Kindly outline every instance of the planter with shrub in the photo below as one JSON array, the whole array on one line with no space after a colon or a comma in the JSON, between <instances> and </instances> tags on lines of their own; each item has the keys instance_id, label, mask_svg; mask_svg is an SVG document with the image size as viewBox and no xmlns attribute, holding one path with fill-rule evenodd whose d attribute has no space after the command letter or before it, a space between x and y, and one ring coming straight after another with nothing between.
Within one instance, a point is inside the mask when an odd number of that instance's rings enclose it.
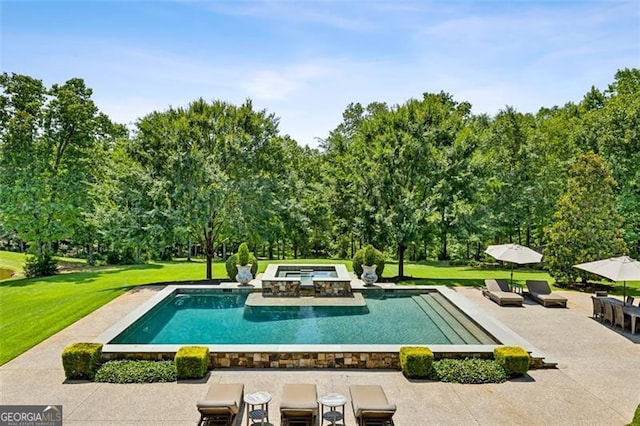
<instances>
[{"instance_id":1,"label":"planter with shrub","mask_svg":"<svg viewBox=\"0 0 640 426\"><path fill-rule=\"evenodd\" d=\"M352 261L353 269L357 276L361 278L367 285L371 285L380 277L381 277L384 270L385 262L383 253L369 244L356 252Z\"/></svg>"},{"instance_id":2,"label":"planter with shrub","mask_svg":"<svg viewBox=\"0 0 640 426\"><path fill-rule=\"evenodd\" d=\"M242 243L239 248L237 253L228 258L225 264L226 269L229 279L234 280L245 286L257 273L258 267L258 262L255 256L250 252L246 243Z\"/></svg>"}]
</instances>

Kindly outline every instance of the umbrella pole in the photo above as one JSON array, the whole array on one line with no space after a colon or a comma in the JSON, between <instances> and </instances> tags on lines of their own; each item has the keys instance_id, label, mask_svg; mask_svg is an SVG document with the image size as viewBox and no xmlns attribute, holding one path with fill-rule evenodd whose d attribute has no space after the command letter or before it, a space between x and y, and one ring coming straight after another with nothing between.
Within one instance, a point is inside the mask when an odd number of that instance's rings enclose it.
<instances>
[{"instance_id":1,"label":"umbrella pole","mask_svg":"<svg viewBox=\"0 0 640 426\"><path fill-rule=\"evenodd\" d=\"M513 263L511 263L511 289L513 292Z\"/></svg>"},{"instance_id":2,"label":"umbrella pole","mask_svg":"<svg viewBox=\"0 0 640 426\"><path fill-rule=\"evenodd\" d=\"M626 281L623 281L623 306L626 306Z\"/></svg>"}]
</instances>

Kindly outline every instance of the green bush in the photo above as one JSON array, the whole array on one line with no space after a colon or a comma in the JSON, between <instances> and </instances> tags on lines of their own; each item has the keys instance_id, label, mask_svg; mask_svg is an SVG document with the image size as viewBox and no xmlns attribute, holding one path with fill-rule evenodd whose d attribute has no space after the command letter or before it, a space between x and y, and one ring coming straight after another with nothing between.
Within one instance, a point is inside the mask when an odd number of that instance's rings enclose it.
<instances>
[{"instance_id":1,"label":"green bush","mask_svg":"<svg viewBox=\"0 0 640 426\"><path fill-rule=\"evenodd\" d=\"M530 362L530 356L524 349L518 346L502 346L494 349L494 359L499 363L500 363L506 372L511 377L520 376L526 374L529 368Z\"/></svg>"},{"instance_id":2,"label":"green bush","mask_svg":"<svg viewBox=\"0 0 640 426\"><path fill-rule=\"evenodd\" d=\"M423 347L401 347L399 356L400 360L400 364L404 375L410 378L427 378L431 375L434 356L433 352L429 348Z\"/></svg>"},{"instance_id":3,"label":"green bush","mask_svg":"<svg viewBox=\"0 0 640 426\"><path fill-rule=\"evenodd\" d=\"M237 254L238 262L239 265L243 266L247 265L250 261L250 252L246 243L244 243L244 242L240 244Z\"/></svg>"},{"instance_id":4,"label":"green bush","mask_svg":"<svg viewBox=\"0 0 640 426\"><path fill-rule=\"evenodd\" d=\"M175 357L175 364L177 371L177 375L179 379L194 379L204 377L207 371L209 363L209 350L207 347L189 346L184 346L179 349Z\"/></svg>"},{"instance_id":5,"label":"green bush","mask_svg":"<svg viewBox=\"0 0 640 426\"><path fill-rule=\"evenodd\" d=\"M50 253L46 252L40 256L28 255L26 258L24 269L25 274L28 278L55 275L57 271L58 262Z\"/></svg>"},{"instance_id":6,"label":"green bush","mask_svg":"<svg viewBox=\"0 0 640 426\"><path fill-rule=\"evenodd\" d=\"M634 416L631 422L628 426L640 426L640 403L636 408Z\"/></svg>"},{"instance_id":7,"label":"green bush","mask_svg":"<svg viewBox=\"0 0 640 426\"><path fill-rule=\"evenodd\" d=\"M508 376L501 364L494 360L476 359L443 359L433 363L433 378L444 382L448 382L468 384L501 383L507 380Z\"/></svg>"},{"instance_id":8,"label":"green bush","mask_svg":"<svg viewBox=\"0 0 640 426\"><path fill-rule=\"evenodd\" d=\"M237 272L238 259L236 253L227 259L225 266L229 279L234 280L236 276L238 271ZM257 273L258 267L258 261L254 255L250 254L249 258L249 262L252 265L251 270L252 275L255 277Z\"/></svg>"},{"instance_id":9,"label":"green bush","mask_svg":"<svg viewBox=\"0 0 640 426\"><path fill-rule=\"evenodd\" d=\"M66 347L62 353L62 361L66 379L82 379L91 380L94 375L101 358L103 345L100 343L76 343Z\"/></svg>"},{"instance_id":10,"label":"green bush","mask_svg":"<svg viewBox=\"0 0 640 426\"><path fill-rule=\"evenodd\" d=\"M177 369L173 361L153 361L131 360L119 360L117 361L109 361L102 365L97 371L94 378L94 382L118 383L122 384L129 383L143 383L166 382L176 381L177 377Z\"/></svg>"},{"instance_id":11,"label":"green bush","mask_svg":"<svg viewBox=\"0 0 640 426\"><path fill-rule=\"evenodd\" d=\"M375 264L376 266L376 273L380 278L383 273L385 265L385 260L384 256L382 252L376 249L371 245L367 245L356 252L352 260L352 265L354 271L358 277L362 275L363 271L362 264L372 265ZM368 256L365 260L365 254L366 256L368 250Z\"/></svg>"}]
</instances>

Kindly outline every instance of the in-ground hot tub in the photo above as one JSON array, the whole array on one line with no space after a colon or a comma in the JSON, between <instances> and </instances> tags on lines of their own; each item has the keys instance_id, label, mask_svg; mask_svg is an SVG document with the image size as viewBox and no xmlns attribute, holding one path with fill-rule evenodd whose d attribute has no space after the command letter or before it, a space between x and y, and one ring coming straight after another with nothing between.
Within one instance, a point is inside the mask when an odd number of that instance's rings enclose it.
<instances>
[{"instance_id":1,"label":"in-ground hot tub","mask_svg":"<svg viewBox=\"0 0 640 426\"><path fill-rule=\"evenodd\" d=\"M281 296L285 297L306 296L317 296L324 297L333 296L342 297L351 295L351 283L352 277L347 270L346 266L342 264L318 265L270 264L261 277L263 296Z\"/></svg>"}]
</instances>

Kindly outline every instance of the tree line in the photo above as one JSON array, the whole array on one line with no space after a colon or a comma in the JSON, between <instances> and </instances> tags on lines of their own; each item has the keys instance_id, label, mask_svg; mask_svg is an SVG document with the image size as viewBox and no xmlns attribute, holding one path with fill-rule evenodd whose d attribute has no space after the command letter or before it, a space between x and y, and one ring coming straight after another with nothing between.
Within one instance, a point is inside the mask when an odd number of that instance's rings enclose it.
<instances>
[{"instance_id":1,"label":"tree line","mask_svg":"<svg viewBox=\"0 0 640 426\"><path fill-rule=\"evenodd\" d=\"M211 262L245 241L259 257L352 257L356 249L370 243L399 260L399 276L404 275L404 260L436 259L457 262L479 261L487 244L514 242L544 251L557 278L568 282L579 277L565 266L575 258L581 262L624 253L640 255L640 69L619 69L609 87L601 91L592 86L580 102L542 108L536 113L521 113L509 105L493 116L472 114L472 105L445 93L428 93L399 105L351 103L344 109L342 122L323 139L318 149L303 147L279 131L276 114L255 108L249 99L240 105L197 99L186 106L151 112L129 128L115 122L97 109L82 78L47 87L35 77L5 73L0 76L0 239L5 249L29 249L38 259L56 252L85 256L90 262L130 263L192 255L194 247L207 258L206 278L211 278Z\"/></svg>"}]
</instances>

